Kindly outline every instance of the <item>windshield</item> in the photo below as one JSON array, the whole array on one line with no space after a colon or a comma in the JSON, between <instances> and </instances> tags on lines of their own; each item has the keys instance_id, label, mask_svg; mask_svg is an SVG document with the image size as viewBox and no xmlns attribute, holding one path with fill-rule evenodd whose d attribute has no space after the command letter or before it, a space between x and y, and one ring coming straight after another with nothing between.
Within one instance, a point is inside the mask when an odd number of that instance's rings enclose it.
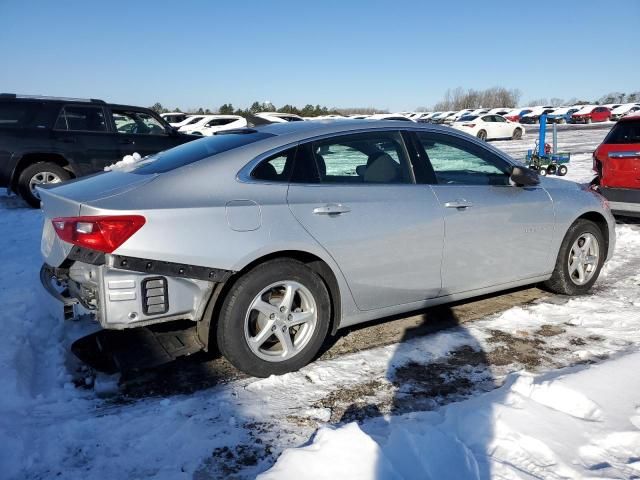
<instances>
[{"instance_id":1,"label":"windshield","mask_svg":"<svg viewBox=\"0 0 640 480\"><path fill-rule=\"evenodd\" d=\"M242 133L229 133L221 135L215 135L187 143L145 158L141 161L139 166L133 170L133 173L140 174L153 174L164 173L232 149L244 146L257 141L274 136L273 134L251 130L247 130Z\"/></svg>"}]
</instances>

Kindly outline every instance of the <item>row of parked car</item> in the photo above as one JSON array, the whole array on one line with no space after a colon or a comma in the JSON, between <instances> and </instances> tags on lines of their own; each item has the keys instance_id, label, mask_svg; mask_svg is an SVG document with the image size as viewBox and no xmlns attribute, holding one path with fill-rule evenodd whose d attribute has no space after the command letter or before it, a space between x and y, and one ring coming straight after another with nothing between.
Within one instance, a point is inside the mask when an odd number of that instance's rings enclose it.
<instances>
[{"instance_id":1,"label":"row of parked car","mask_svg":"<svg viewBox=\"0 0 640 480\"><path fill-rule=\"evenodd\" d=\"M547 113L547 121L553 123L587 123L607 121L616 121L626 115L640 111L640 103L628 103L624 104L584 105L554 107L550 106L542 106L510 108L502 108L487 109L483 108L475 109L465 109L457 111L422 112L402 112L413 121L442 124L452 124L464 116L471 115L498 114L511 121L526 124L536 124L543 113Z\"/></svg>"}]
</instances>

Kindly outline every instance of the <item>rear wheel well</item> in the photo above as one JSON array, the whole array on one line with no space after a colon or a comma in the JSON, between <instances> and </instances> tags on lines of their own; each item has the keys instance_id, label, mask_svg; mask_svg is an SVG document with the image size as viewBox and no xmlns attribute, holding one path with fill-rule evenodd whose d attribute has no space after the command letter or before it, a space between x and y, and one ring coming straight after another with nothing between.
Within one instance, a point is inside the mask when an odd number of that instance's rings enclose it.
<instances>
[{"instance_id":1,"label":"rear wheel well","mask_svg":"<svg viewBox=\"0 0 640 480\"><path fill-rule=\"evenodd\" d=\"M17 191L17 184L21 173L29 166L41 162L50 162L58 165L68 171L73 179L76 177L75 173L66 159L62 155L53 153L43 153L34 152L23 155L19 161L14 170L11 182L11 188L14 192Z\"/></svg>"},{"instance_id":2,"label":"rear wheel well","mask_svg":"<svg viewBox=\"0 0 640 480\"><path fill-rule=\"evenodd\" d=\"M307 252L293 250L270 253L253 261L237 272L224 283L216 285L210 298L202 319L198 324L198 337L205 346L205 350L210 350L211 333L219 316L221 308L226 296L231 290L238 279L257 266L271 260L278 259L290 259L299 261L315 272L321 278L328 290L331 304L331 316L329 330L331 336L335 334L340 323L341 311L341 302L339 286L336 278L330 266L320 258Z\"/></svg>"},{"instance_id":3,"label":"rear wheel well","mask_svg":"<svg viewBox=\"0 0 640 480\"><path fill-rule=\"evenodd\" d=\"M604 216L597 212L588 212L575 219L585 219L594 222L599 228L605 240L605 249L608 253L609 241L609 231L608 224Z\"/></svg>"}]
</instances>

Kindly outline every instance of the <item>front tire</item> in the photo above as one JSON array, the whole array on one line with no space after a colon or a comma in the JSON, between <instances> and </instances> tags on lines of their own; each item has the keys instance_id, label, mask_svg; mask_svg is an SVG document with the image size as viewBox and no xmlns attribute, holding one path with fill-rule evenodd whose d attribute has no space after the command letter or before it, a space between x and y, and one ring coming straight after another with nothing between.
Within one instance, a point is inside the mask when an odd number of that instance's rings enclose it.
<instances>
[{"instance_id":1,"label":"front tire","mask_svg":"<svg viewBox=\"0 0 640 480\"><path fill-rule=\"evenodd\" d=\"M241 277L224 299L216 331L217 344L222 354L238 369L253 376L262 377L282 374L300 369L313 359L322 345L329 329L331 313L331 304L328 290L320 277L303 263L292 259L277 259L259 265Z\"/></svg>"},{"instance_id":2,"label":"front tire","mask_svg":"<svg viewBox=\"0 0 640 480\"><path fill-rule=\"evenodd\" d=\"M70 173L59 165L49 162L39 162L29 166L22 171L18 179L17 189L19 194L32 208L40 208L40 199L35 187L64 182L72 177Z\"/></svg>"},{"instance_id":3,"label":"front tire","mask_svg":"<svg viewBox=\"0 0 640 480\"><path fill-rule=\"evenodd\" d=\"M606 257L606 252L604 236L598 225L591 221L579 218L568 230L561 245L552 277L544 283L545 287L556 293L566 295L582 295L588 292L597 279Z\"/></svg>"}]
</instances>

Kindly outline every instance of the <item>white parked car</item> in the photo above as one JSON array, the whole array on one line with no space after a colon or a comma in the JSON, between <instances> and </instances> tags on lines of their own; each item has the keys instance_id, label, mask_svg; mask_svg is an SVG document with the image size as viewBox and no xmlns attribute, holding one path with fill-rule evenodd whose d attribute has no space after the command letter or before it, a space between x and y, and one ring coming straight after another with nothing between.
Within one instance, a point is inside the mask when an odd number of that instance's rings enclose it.
<instances>
[{"instance_id":1,"label":"white parked car","mask_svg":"<svg viewBox=\"0 0 640 480\"><path fill-rule=\"evenodd\" d=\"M197 121L193 121L186 124L178 128L179 131L185 133L191 133L195 131L199 131L208 121L217 115L201 115Z\"/></svg>"},{"instance_id":2,"label":"white parked car","mask_svg":"<svg viewBox=\"0 0 640 480\"><path fill-rule=\"evenodd\" d=\"M487 113L490 114L495 114L503 116L505 115L512 110L511 108L499 107L498 108L494 108L489 110Z\"/></svg>"},{"instance_id":3,"label":"white parked car","mask_svg":"<svg viewBox=\"0 0 640 480\"><path fill-rule=\"evenodd\" d=\"M401 114L375 114L367 117L367 119L380 120L392 120L407 121L411 122L415 121Z\"/></svg>"},{"instance_id":4,"label":"white parked car","mask_svg":"<svg viewBox=\"0 0 640 480\"><path fill-rule=\"evenodd\" d=\"M499 115L467 115L462 117L452 124L452 127L470 134L482 140L501 139L505 139L510 138L515 140L521 139L525 132L524 126L519 123L510 121Z\"/></svg>"},{"instance_id":5,"label":"white parked car","mask_svg":"<svg viewBox=\"0 0 640 480\"><path fill-rule=\"evenodd\" d=\"M294 114L287 113L273 112L258 112L254 116L268 120L274 123L281 123L297 121L304 121L304 119L298 115Z\"/></svg>"},{"instance_id":6,"label":"white parked car","mask_svg":"<svg viewBox=\"0 0 640 480\"><path fill-rule=\"evenodd\" d=\"M180 112L169 112L167 113L162 113L161 116L164 120L172 126L175 127L192 115Z\"/></svg>"},{"instance_id":7,"label":"white parked car","mask_svg":"<svg viewBox=\"0 0 640 480\"><path fill-rule=\"evenodd\" d=\"M612 109L610 120L616 121L626 115L640 111L640 105L632 103L628 104L621 105L616 108Z\"/></svg>"},{"instance_id":8,"label":"white parked car","mask_svg":"<svg viewBox=\"0 0 640 480\"><path fill-rule=\"evenodd\" d=\"M214 115L213 118L209 118L201 127L196 130L192 131L192 134L207 136L214 135L217 131L230 130L247 127L247 121L244 117L237 115Z\"/></svg>"},{"instance_id":9,"label":"white parked car","mask_svg":"<svg viewBox=\"0 0 640 480\"><path fill-rule=\"evenodd\" d=\"M180 131L184 131L180 129L188 125L192 125L202 120L205 116L203 115L189 115L187 118L180 122L176 124L172 124L171 126L172 126Z\"/></svg>"},{"instance_id":10,"label":"white parked car","mask_svg":"<svg viewBox=\"0 0 640 480\"><path fill-rule=\"evenodd\" d=\"M443 123L445 118L446 118L450 115L456 113L455 111L443 111L445 112L440 112L433 116L430 119L432 123Z\"/></svg>"}]
</instances>

